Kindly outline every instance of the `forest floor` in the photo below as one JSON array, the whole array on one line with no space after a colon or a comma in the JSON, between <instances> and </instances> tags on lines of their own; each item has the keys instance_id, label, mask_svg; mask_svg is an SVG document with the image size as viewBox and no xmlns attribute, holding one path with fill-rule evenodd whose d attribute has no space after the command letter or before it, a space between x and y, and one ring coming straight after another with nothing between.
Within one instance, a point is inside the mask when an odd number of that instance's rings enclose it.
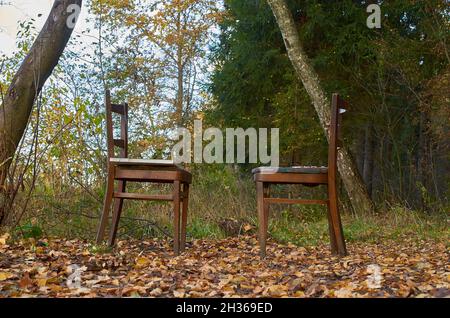
<instances>
[{"instance_id":1,"label":"forest floor","mask_svg":"<svg viewBox=\"0 0 450 318\"><path fill-rule=\"evenodd\" d=\"M195 240L189 243L186 253L175 258L169 240L157 239L141 241L120 241L115 249L111 250L103 247L97 247L85 241L56 239L26 240L10 242L5 234L0 240L0 297L248 297L450 297L450 278L449 251L447 245L433 240L414 240L405 237L401 240L378 243L348 243L349 256L340 258L331 255L328 246L300 247L269 242L268 257L264 260L259 259L257 241L254 236L244 236L219 240Z\"/></svg>"}]
</instances>

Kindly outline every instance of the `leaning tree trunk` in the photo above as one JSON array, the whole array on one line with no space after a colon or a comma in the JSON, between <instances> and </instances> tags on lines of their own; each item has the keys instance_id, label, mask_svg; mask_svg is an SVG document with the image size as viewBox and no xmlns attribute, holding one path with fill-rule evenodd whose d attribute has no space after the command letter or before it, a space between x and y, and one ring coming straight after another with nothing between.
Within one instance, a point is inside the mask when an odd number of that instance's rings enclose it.
<instances>
[{"instance_id":1,"label":"leaning tree trunk","mask_svg":"<svg viewBox=\"0 0 450 318\"><path fill-rule=\"evenodd\" d=\"M301 45L293 17L287 5L285 0L267 0L272 10L281 31L288 55L296 71L312 101L319 118L321 125L325 131L327 138L329 137L328 130L331 116L330 107L330 102L321 86L320 81ZM338 168L345 187L354 209L357 214L360 210L366 213L373 213L375 209L372 201L369 196L366 188L354 162L348 150L343 146L338 153Z\"/></svg>"},{"instance_id":2,"label":"leaning tree trunk","mask_svg":"<svg viewBox=\"0 0 450 318\"><path fill-rule=\"evenodd\" d=\"M19 143L22 138L28 123L34 102L41 91L44 84L57 64L68 42L73 31L73 22L76 12L70 6L76 5L80 9L83 0L55 0L46 22L28 54L11 82L0 109L0 226L5 221L6 211L4 210L7 191L8 170Z\"/></svg>"}]
</instances>

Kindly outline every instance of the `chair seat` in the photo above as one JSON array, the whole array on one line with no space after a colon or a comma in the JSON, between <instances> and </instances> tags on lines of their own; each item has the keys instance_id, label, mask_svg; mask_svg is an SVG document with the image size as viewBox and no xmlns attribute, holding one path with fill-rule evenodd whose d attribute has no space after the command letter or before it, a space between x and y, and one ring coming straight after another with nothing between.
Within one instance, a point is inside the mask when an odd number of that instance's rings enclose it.
<instances>
[{"instance_id":1,"label":"chair seat","mask_svg":"<svg viewBox=\"0 0 450 318\"><path fill-rule=\"evenodd\" d=\"M192 176L190 172L175 164L170 160L146 160L138 159L116 158L111 158L110 162L114 167L114 179L119 180L141 182L171 183L177 181L190 184L192 181Z\"/></svg>"},{"instance_id":2,"label":"chair seat","mask_svg":"<svg viewBox=\"0 0 450 318\"><path fill-rule=\"evenodd\" d=\"M301 174L327 174L328 172L328 168L326 167L308 166L294 166L292 167L261 167L253 169L252 172L254 174L269 174L280 173Z\"/></svg>"},{"instance_id":3,"label":"chair seat","mask_svg":"<svg viewBox=\"0 0 450 318\"><path fill-rule=\"evenodd\" d=\"M119 158L110 158L110 163L120 166L149 166L170 167L177 167L177 165L171 160L148 159L139 159Z\"/></svg>"}]
</instances>

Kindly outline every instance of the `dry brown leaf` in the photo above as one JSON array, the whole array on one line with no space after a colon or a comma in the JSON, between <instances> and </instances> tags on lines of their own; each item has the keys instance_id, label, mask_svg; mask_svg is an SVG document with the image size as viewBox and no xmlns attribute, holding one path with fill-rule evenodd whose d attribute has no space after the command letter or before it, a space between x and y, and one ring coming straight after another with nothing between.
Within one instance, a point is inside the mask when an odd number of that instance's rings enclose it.
<instances>
[{"instance_id":1,"label":"dry brown leaf","mask_svg":"<svg viewBox=\"0 0 450 318\"><path fill-rule=\"evenodd\" d=\"M20 288L25 289L32 285L33 283L29 275L29 273L25 273L19 282L19 284Z\"/></svg>"},{"instance_id":2,"label":"dry brown leaf","mask_svg":"<svg viewBox=\"0 0 450 318\"><path fill-rule=\"evenodd\" d=\"M185 290L181 289L179 290L175 290L173 293L174 297L179 298L184 298L185 296Z\"/></svg>"}]
</instances>

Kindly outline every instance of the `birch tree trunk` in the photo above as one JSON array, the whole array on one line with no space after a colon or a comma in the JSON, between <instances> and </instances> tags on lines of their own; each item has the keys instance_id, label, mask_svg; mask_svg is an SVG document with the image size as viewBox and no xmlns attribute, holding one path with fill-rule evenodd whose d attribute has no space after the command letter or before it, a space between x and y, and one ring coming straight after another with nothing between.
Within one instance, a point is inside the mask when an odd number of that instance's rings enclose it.
<instances>
[{"instance_id":1,"label":"birch tree trunk","mask_svg":"<svg viewBox=\"0 0 450 318\"><path fill-rule=\"evenodd\" d=\"M320 83L319 77L312 67L310 62L302 47L293 17L289 9L285 0L267 0L270 6L281 31L288 55L297 73L312 101L328 140L328 129L331 117L330 110L330 101L327 97ZM356 213L374 213L375 208L356 166L355 162L346 148L342 147L338 152L338 169L351 202L352 206Z\"/></svg>"},{"instance_id":2,"label":"birch tree trunk","mask_svg":"<svg viewBox=\"0 0 450 318\"><path fill-rule=\"evenodd\" d=\"M3 100L0 110L0 226L4 221L6 213L4 209L7 192L8 170L19 143L22 138L28 123L34 102L41 91L44 84L57 64L71 36L76 18L77 10L81 9L82 0L55 0L45 24L12 81ZM73 5L78 7L69 7Z\"/></svg>"}]
</instances>

